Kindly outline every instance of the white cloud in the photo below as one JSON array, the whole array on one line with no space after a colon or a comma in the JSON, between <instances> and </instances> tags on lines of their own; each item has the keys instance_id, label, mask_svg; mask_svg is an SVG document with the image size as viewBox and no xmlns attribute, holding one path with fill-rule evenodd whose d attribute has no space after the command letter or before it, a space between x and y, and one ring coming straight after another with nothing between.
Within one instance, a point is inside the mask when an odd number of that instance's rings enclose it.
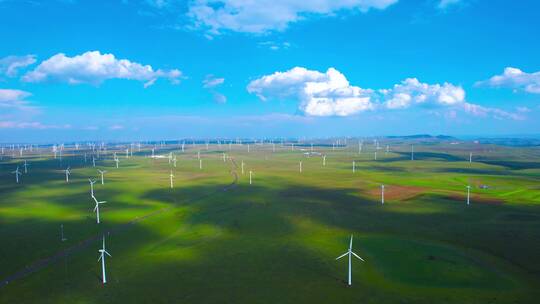
<instances>
[{"instance_id":1,"label":"white cloud","mask_svg":"<svg viewBox=\"0 0 540 304\"><path fill-rule=\"evenodd\" d=\"M289 24L304 19L308 15L330 16L345 10L366 12L372 9L385 9L399 0L311 0L304 1L292 0L194 0L189 3L188 16L194 21L194 27L204 29L210 34L215 35L225 31L230 31L250 33L264 33L270 31L278 31L286 29Z\"/></svg>"},{"instance_id":2,"label":"white cloud","mask_svg":"<svg viewBox=\"0 0 540 304\"><path fill-rule=\"evenodd\" d=\"M354 114L374 108L370 95L372 90L365 90L355 86L351 86L343 74L333 68L329 68L325 73L309 70L302 67L297 67L285 72L277 72L252 81L247 88L248 92L257 95L260 99L275 98L284 99L291 98L300 100L300 110L308 115L315 116L346 116Z\"/></svg>"},{"instance_id":3,"label":"white cloud","mask_svg":"<svg viewBox=\"0 0 540 304\"><path fill-rule=\"evenodd\" d=\"M0 129L42 129L40 130L49 129L67 129L71 128L71 125L67 124L63 125L54 125L44 124L40 122L30 121L31 122L9 121L0 121Z\"/></svg>"},{"instance_id":4,"label":"white cloud","mask_svg":"<svg viewBox=\"0 0 540 304\"><path fill-rule=\"evenodd\" d=\"M124 126L119 124L114 124L116 125L112 125L108 128L111 130L120 130L124 129Z\"/></svg>"},{"instance_id":5,"label":"white cloud","mask_svg":"<svg viewBox=\"0 0 540 304\"><path fill-rule=\"evenodd\" d=\"M207 89L212 95L213 97L214 102L218 103L223 104L227 102L227 97L223 94L216 91L217 87L221 86L224 83L225 79L223 78L215 77L214 75L210 74L206 76L206 77L203 81L203 88Z\"/></svg>"},{"instance_id":6,"label":"white cloud","mask_svg":"<svg viewBox=\"0 0 540 304\"><path fill-rule=\"evenodd\" d=\"M521 90L529 93L540 94L540 72L528 73L524 72L520 69L511 67L506 67L502 75L496 75L485 81L478 82L477 85L483 85L491 87L512 88L510 89Z\"/></svg>"},{"instance_id":7,"label":"white cloud","mask_svg":"<svg viewBox=\"0 0 540 304\"><path fill-rule=\"evenodd\" d=\"M521 106L516 108L517 112L524 113L532 112L531 111L531 109L525 106Z\"/></svg>"},{"instance_id":8,"label":"white cloud","mask_svg":"<svg viewBox=\"0 0 540 304\"><path fill-rule=\"evenodd\" d=\"M419 106L426 108L443 108L452 111L460 110L467 113L478 116L489 116L497 118L518 119L524 119L521 115L507 112L499 109L486 107L466 102L464 89L451 83L437 84L422 83L417 78L408 78L389 89L373 90L350 85L345 76L334 68L330 68L324 73L300 67L296 67L285 72L276 72L251 81L247 87L248 92L256 95L262 100L274 99L293 100L298 101L300 111L309 116L348 116L371 110L378 110L385 109L389 110L404 109Z\"/></svg>"},{"instance_id":9,"label":"white cloud","mask_svg":"<svg viewBox=\"0 0 540 304\"><path fill-rule=\"evenodd\" d=\"M207 75L205 79L203 81L203 87L206 88L213 88L218 86L224 83L224 78L215 77L212 75Z\"/></svg>"},{"instance_id":10,"label":"white cloud","mask_svg":"<svg viewBox=\"0 0 540 304\"><path fill-rule=\"evenodd\" d=\"M19 69L26 67L35 63L36 61L36 55L26 55L24 56L8 56L0 59L0 73L5 73L5 75L9 77L13 77L17 75Z\"/></svg>"},{"instance_id":11,"label":"white cloud","mask_svg":"<svg viewBox=\"0 0 540 304\"><path fill-rule=\"evenodd\" d=\"M0 89L0 108L14 108L20 110L30 109L31 108L26 100L27 97L31 96L31 93L25 91L12 89Z\"/></svg>"},{"instance_id":12,"label":"white cloud","mask_svg":"<svg viewBox=\"0 0 540 304\"><path fill-rule=\"evenodd\" d=\"M443 9L443 10L449 7L450 6L458 4L462 2L462 0L440 0L437 6L439 9Z\"/></svg>"},{"instance_id":13,"label":"white cloud","mask_svg":"<svg viewBox=\"0 0 540 304\"><path fill-rule=\"evenodd\" d=\"M67 82L71 84L88 83L98 85L104 81L110 79L124 79L141 81L145 81L145 87L152 85L159 78L164 78L168 79L173 83L178 83L182 74L178 69L168 70L155 70L149 65L144 65L124 59L118 59L112 54L102 54L98 51L90 51L73 57L69 57L62 53L57 54L42 62L32 71L25 74L22 79L27 82L40 82L49 80L53 80Z\"/></svg>"},{"instance_id":14,"label":"white cloud","mask_svg":"<svg viewBox=\"0 0 540 304\"><path fill-rule=\"evenodd\" d=\"M263 42L259 42L258 45L260 47L267 48L273 51L283 50L287 49L292 45L288 42L272 41L261 41Z\"/></svg>"},{"instance_id":15,"label":"white cloud","mask_svg":"<svg viewBox=\"0 0 540 304\"><path fill-rule=\"evenodd\" d=\"M380 91L386 99L385 106L390 109L408 108L412 105L434 105L449 106L461 104L465 101L465 92L461 87L448 83L444 83L443 85L437 84L432 85L420 82L415 78L409 78L394 86L391 90L380 90Z\"/></svg>"}]
</instances>

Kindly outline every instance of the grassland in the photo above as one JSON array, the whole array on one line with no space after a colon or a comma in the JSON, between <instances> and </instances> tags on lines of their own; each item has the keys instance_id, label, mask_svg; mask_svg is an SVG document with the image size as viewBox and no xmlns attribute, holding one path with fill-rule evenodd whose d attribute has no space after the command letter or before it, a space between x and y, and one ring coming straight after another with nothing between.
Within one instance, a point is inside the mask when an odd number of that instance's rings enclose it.
<instances>
[{"instance_id":1,"label":"grassland","mask_svg":"<svg viewBox=\"0 0 540 304\"><path fill-rule=\"evenodd\" d=\"M155 153L163 156L171 152L178 158L176 169L165 159L151 159L148 145L128 159L119 152L126 148L110 146L92 168L91 151L67 149L62 158L52 159L49 148L19 156L7 150L0 164L0 270L0 303L536 303L540 292L540 149L533 147L508 147L467 143L453 145L448 142L415 144L415 161L410 160L410 143L393 140L388 153L382 148L374 161L374 146L365 144L360 154L356 142L333 149L331 145L314 145L314 151L326 155L326 167L320 155L307 155L310 145L295 147L265 144L234 145L187 146L183 153L178 145L161 146ZM366 261L353 261L353 286L346 286L347 261L334 259L346 250L351 233L354 237L353 250ZM99 178L97 169L106 169L105 184L95 183L95 197L109 202L101 206L101 224L96 224L88 178ZM106 235L108 251L113 255L107 261L109 281L105 286L100 282L101 270L97 260L102 235ZM25 158L31 164L18 185L11 173ZM467 184L472 186L471 205L465 205ZM380 184L386 185L385 205L380 204ZM117 170L111 156L117 148L121 166ZM69 165L72 169L70 182L66 183L63 171ZM169 172L175 173L175 189L169 189ZM63 223L66 241L60 241L60 227ZM201 151L203 170L199 169L197 151ZM253 172L253 184L249 184L249 170ZM356 162L356 172L352 173L352 161ZM245 163L245 173L241 172L241 161ZM474 162L467 161L472 150Z\"/></svg>"}]
</instances>

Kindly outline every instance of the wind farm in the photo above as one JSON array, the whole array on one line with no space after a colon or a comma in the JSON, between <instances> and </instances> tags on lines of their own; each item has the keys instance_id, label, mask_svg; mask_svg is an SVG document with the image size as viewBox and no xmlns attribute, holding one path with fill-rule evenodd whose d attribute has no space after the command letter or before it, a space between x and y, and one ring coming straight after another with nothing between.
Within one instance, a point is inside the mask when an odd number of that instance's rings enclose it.
<instances>
[{"instance_id":1,"label":"wind farm","mask_svg":"<svg viewBox=\"0 0 540 304\"><path fill-rule=\"evenodd\" d=\"M540 152L534 148L485 145L467 141L426 139L378 138L393 148L375 160L372 155L377 146L364 144L361 153L357 148L359 139L340 139L297 140L247 139L226 149L215 140L208 140L209 148L200 149L203 140L181 149L186 140L145 143L116 170L116 151L134 143L107 143L100 146L99 151L90 144L77 150L68 144L63 144L61 161L39 144L21 157L3 157L1 186L2 242L11 246L3 247L1 301L33 302L37 296L46 302L171 300L186 297L188 302L241 301L277 302L283 295L267 294L262 290L299 289L286 297L304 302L317 302L329 295L341 303L354 303L360 299L392 304L400 298L430 300L466 303L492 300L503 303L513 301L530 302L538 295L536 270L540 265L530 258L540 252L534 240L539 237L540 192L538 188ZM22 176L18 185L9 169L25 162L32 162L32 170ZM71 170L69 183L52 178L54 171ZM104 234L117 259L105 262ZM348 264L335 260L349 244ZM96 156L97 172L91 162L84 162L84 153ZM158 155L173 155L179 160L176 168L169 160ZM108 181L104 184L97 182L108 167ZM411 160L410 141L415 143L415 159ZM99 265L95 264L95 249L100 251ZM204 171L199 170L199 159L205 159ZM93 210L88 204L89 180ZM470 162L469 151L475 151L475 162ZM58 226L62 228L62 240L58 239ZM219 262L215 260L214 252L219 252ZM243 175L241 163L249 174ZM327 159L325 166L321 165L324 155ZM299 175L299 163L305 168ZM205 291L211 285L214 292Z\"/></svg>"}]
</instances>

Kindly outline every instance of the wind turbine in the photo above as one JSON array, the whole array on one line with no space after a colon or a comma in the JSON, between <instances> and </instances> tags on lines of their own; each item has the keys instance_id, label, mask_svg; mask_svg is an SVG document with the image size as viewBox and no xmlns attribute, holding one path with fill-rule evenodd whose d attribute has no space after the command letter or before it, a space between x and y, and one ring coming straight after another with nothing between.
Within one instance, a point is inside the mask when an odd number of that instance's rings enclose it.
<instances>
[{"instance_id":1,"label":"wind turbine","mask_svg":"<svg viewBox=\"0 0 540 304\"><path fill-rule=\"evenodd\" d=\"M470 205L470 192L471 186L469 185L466 186L467 190L467 205Z\"/></svg>"},{"instance_id":2,"label":"wind turbine","mask_svg":"<svg viewBox=\"0 0 540 304\"><path fill-rule=\"evenodd\" d=\"M299 161L299 172L302 173L302 161Z\"/></svg>"},{"instance_id":3,"label":"wind turbine","mask_svg":"<svg viewBox=\"0 0 540 304\"><path fill-rule=\"evenodd\" d=\"M411 145L411 160L414 160L414 145Z\"/></svg>"},{"instance_id":4,"label":"wind turbine","mask_svg":"<svg viewBox=\"0 0 540 304\"><path fill-rule=\"evenodd\" d=\"M244 173L244 162L242 159L241 164L241 172L243 176Z\"/></svg>"},{"instance_id":5,"label":"wind turbine","mask_svg":"<svg viewBox=\"0 0 540 304\"><path fill-rule=\"evenodd\" d=\"M169 175L170 179L170 187L172 190L173 186L173 180L174 176L172 172L172 169L170 172L170 177Z\"/></svg>"},{"instance_id":6,"label":"wind turbine","mask_svg":"<svg viewBox=\"0 0 540 304\"><path fill-rule=\"evenodd\" d=\"M66 167L68 168L64 170L66 178L66 183L70 182L69 181L69 175L71 174L70 169L70 167Z\"/></svg>"},{"instance_id":7,"label":"wind turbine","mask_svg":"<svg viewBox=\"0 0 540 304\"><path fill-rule=\"evenodd\" d=\"M108 255L109 257L113 257L108 253L105 248L105 238L103 235L103 238L102 249L97 250L100 254L98 259L98 263L101 259L102 271L102 281L104 285L107 282L106 279L105 257L105 255Z\"/></svg>"},{"instance_id":8,"label":"wind turbine","mask_svg":"<svg viewBox=\"0 0 540 304\"><path fill-rule=\"evenodd\" d=\"M249 183L251 186L252 182L252 172L250 169L249 174Z\"/></svg>"},{"instance_id":9,"label":"wind turbine","mask_svg":"<svg viewBox=\"0 0 540 304\"><path fill-rule=\"evenodd\" d=\"M101 175L101 184L104 185L104 174L108 171L104 170L103 171L98 169L98 171Z\"/></svg>"},{"instance_id":10,"label":"wind turbine","mask_svg":"<svg viewBox=\"0 0 540 304\"><path fill-rule=\"evenodd\" d=\"M384 204L384 189L385 187L382 183L381 185L381 204Z\"/></svg>"},{"instance_id":11,"label":"wind turbine","mask_svg":"<svg viewBox=\"0 0 540 304\"><path fill-rule=\"evenodd\" d=\"M24 168L24 173L27 174L27 169L28 165L26 159L24 162L24 166L23 164Z\"/></svg>"},{"instance_id":12,"label":"wind turbine","mask_svg":"<svg viewBox=\"0 0 540 304\"><path fill-rule=\"evenodd\" d=\"M355 162L353 159L352 164L352 173L355 173Z\"/></svg>"},{"instance_id":13,"label":"wind turbine","mask_svg":"<svg viewBox=\"0 0 540 304\"><path fill-rule=\"evenodd\" d=\"M362 258L352 251L352 247L353 237L352 234L350 240L350 245L348 251L342 255L336 258L336 260L337 260L347 255L348 255L348 285L351 286L352 284L352 277L351 279L352 273L352 258L353 254L354 256L362 261L365 261Z\"/></svg>"},{"instance_id":14,"label":"wind turbine","mask_svg":"<svg viewBox=\"0 0 540 304\"><path fill-rule=\"evenodd\" d=\"M472 152L470 152L469 157L469 162L472 163Z\"/></svg>"},{"instance_id":15,"label":"wind turbine","mask_svg":"<svg viewBox=\"0 0 540 304\"><path fill-rule=\"evenodd\" d=\"M327 165L326 164L326 155L323 155L323 166Z\"/></svg>"},{"instance_id":16,"label":"wind turbine","mask_svg":"<svg viewBox=\"0 0 540 304\"><path fill-rule=\"evenodd\" d=\"M100 223L99 210L99 204L102 204L107 202L105 201L97 201L97 200L93 195L93 198L96 204L94 210L95 213L96 211L97 220L98 225Z\"/></svg>"},{"instance_id":17,"label":"wind turbine","mask_svg":"<svg viewBox=\"0 0 540 304\"><path fill-rule=\"evenodd\" d=\"M202 169L202 159L199 159L199 167L201 171Z\"/></svg>"},{"instance_id":18,"label":"wind turbine","mask_svg":"<svg viewBox=\"0 0 540 304\"><path fill-rule=\"evenodd\" d=\"M90 183L91 197L94 198L94 195L93 186L95 182L96 184L96 180L93 180L89 178L90 179L88 179Z\"/></svg>"},{"instance_id":19,"label":"wind turbine","mask_svg":"<svg viewBox=\"0 0 540 304\"><path fill-rule=\"evenodd\" d=\"M19 166L17 166L15 171L11 172L15 174L16 179L16 183L19 183L19 175L23 175L22 174L19 170Z\"/></svg>"},{"instance_id":20,"label":"wind turbine","mask_svg":"<svg viewBox=\"0 0 540 304\"><path fill-rule=\"evenodd\" d=\"M61 241L63 242L67 240L64 236L64 228L62 223L61 226Z\"/></svg>"},{"instance_id":21,"label":"wind turbine","mask_svg":"<svg viewBox=\"0 0 540 304\"><path fill-rule=\"evenodd\" d=\"M120 159L116 158L114 160L116 163L116 168L119 168L119 160Z\"/></svg>"},{"instance_id":22,"label":"wind turbine","mask_svg":"<svg viewBox=\"0 0 540 304\"><path fill-rule=\"evenodd\" d=\"M176 155L174 155L173 160L173 165L176 169L177 164L176 166L177 160Z\"/></svg>"},{"instance_id":23,"label":"wind turbine","mask_svg":"<svg viewBox=\"0 0 540 304\"><path fill-rule=\"evenodd\" d=\"M95 167L95 158L93 155L92 159L93 167Z\"/></svg>"}]
</instances>

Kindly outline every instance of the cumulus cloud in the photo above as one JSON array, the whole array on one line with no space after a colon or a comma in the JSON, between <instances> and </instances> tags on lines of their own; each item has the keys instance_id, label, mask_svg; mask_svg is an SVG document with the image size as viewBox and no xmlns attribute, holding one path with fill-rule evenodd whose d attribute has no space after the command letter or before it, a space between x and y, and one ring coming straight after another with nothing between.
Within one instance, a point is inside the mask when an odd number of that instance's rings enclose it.
<instances>
[{"instance_id":1,"label":"cumulus cloud","mask_svg":"<svg viewBox=\"0 0 540 304\"><path fill-rule=\"evenodd\" d=\"M0 59L0 73L2 73L9 77L13 77L17 75L19 69L24 68L35 63L36 61L36 55L26 55L24 56L8 56Z\"/></svg>"},{"instance_id":2,"label":"cumulus cloud","mask_svg":"<svg viewBox=\"0 0 540 304\"><path fill-rule=\"evenodd\" d=\"M178 69L168 70L154 69L149 65L144 65L124 59L118 59L112 54L102 54L98 51L90 51L73 57L69 57L62 53L57 54L42 62L32 71L25 74L22 79L27 82L40 82L51 80L65 82L72 84L88 83L98 85L106 80L113 79L125 79L145 82L145 87L152 85L159 78L164 78L168 79L173 83L178 83L182 74Z\"/></svg>"},{"instance_id":3,"label":"cumulus cloud","mask_svg":"<svg viewBox=\"0 0 540 304\"><path fill-rule=\"evenodd\" d=\"M417 78L407 78L399 84L394 85L393 89L385 90L380 90L386 100L384 104L387 108L392 109L407 108L413 105L433 105L450 106L463 103L465 99L465 91L460 87L449 83L429 85L431 84L421 83Z\"/></svg>"},{"instance_id":4,"label":"cumulus cloud","mask_svg":"<svg viewBox=\"0 0 540 304\"><path fill-rule=\"evenodd\" d=\"M330 67L325 73L300 67L296 67L284 72L278 72L258 78L250 82L247 87L248 92L257 96L264 101L270 99L295 100L299 103L299 109L308 116L348 116L371 110L378 110L385 109L389 110L404 109L419 106L426 108L444 108L452 111L459 110L478 116L490 116L498 118L522 119L521 115L511 113L498 109L485 107L466 102L465 91L459 86L448 83L440 84L431 84L423 83L415 78L408 78L389 89L373 90L351 85L344 75L335 69Z\"/></svg>"},{"instance_id":5,"label":"cumulus cloud","mask_svg":"<svg viewBox=\"0 0 540 304\"><path fill-rule=\"evenodd\" d=\"M504 88L509 88L535 94L540 94L540 72L528 73L524 72L518 68L510 67L506 67L502 75L496 75L485 81L478 82L477 85L484 86Z\"/></svg>"},{"instance_id":6,"label":"cumulus cloud","mask_svg":"<svg viewBox=\"0 0 540 304\"><path fill-rule=\"evenodd\" d=\"M320 0L314 1L280 0L195 0L190 2L187 16L193 20L195 28L201 28L213 35L219 34L224 31L229 31L249 33L264 33L270 31L280 31L286 29L288 25L303 19L308 15L330 16L345 10L366 12L372 9L385 9L399 0Z\"/></svg>"},{"instance_id":7,"label":"cumulus cloud","mask_svg":"<svg viewBox=\"0 0 540 304\"><path fill-rule=\"evenodd\" d=\"M371 90L365 90L355 86L351 86L345 76L334 68L330 68L324 73L314 71L301 67L297 67L285 72L277 72L252 81L247 88L248 92L257 95L260 99L265 100L268 98L279 98L281 99L292 98L300 100L300 109L308 115L315 116L348 116L366 110L373 109L374 105L371 101Z\"/></svg>"}]
</instances>

